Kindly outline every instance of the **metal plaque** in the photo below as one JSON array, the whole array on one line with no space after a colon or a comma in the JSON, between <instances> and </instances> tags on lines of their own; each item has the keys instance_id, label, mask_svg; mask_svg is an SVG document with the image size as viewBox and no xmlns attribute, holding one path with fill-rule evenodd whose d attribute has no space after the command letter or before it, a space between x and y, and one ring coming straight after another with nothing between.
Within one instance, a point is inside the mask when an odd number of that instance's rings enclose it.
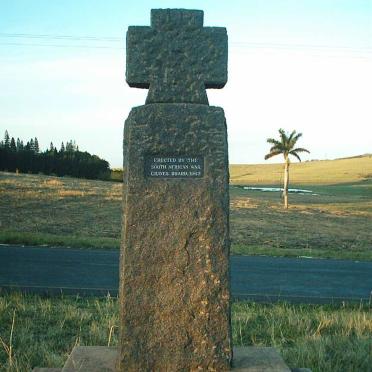
<instances>
[{"instance_id":1,"label":"metal plaque","mask_svg":"<svg viewBox=\"0 0 372 372\"><path fill-rule=\"evenodd\" d=\"M155 178L202 178L204 175L204 158L200 156L191 156L187 155L183 156L175 155L168 155L166 156L158 155L145 156L145 176Z\"/></svg>"}]
</instances>

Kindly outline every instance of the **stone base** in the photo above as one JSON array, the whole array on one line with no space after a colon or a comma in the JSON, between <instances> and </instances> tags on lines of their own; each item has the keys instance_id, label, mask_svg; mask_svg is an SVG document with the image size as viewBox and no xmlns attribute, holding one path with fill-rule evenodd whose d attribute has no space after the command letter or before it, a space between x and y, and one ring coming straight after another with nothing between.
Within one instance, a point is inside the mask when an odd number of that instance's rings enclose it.
<instances>
[{"instance_id":1,"label":"stone base","mask_svg":"<svg viewBox=\"0 0 372 372\"><path fill-rule=\"evenodd\" d=\"M233 350L233 366L232 370L242 372L291 372L291 371L284 361L275 348L269 347L235 347Z\"/></svg>"},{"instance_id":2,"label":"stone base","mask_svg":"<svg viewBox=\"0 0 372 372\"><path fill-rule=\"evenodd\" d=\"M117 359L118 349L114 347L94 346L87 347L85 346L80 346L74 348L65 365L62 369L46 368L35 368L32 372L76 372L80 371L91 372L117 372L115 366ZM234 354L232 371L239 372L290 372L292 370L286 364L275 348L269 347L234 347ZM311 372L311 370L299 368L292 371L301 372Z\"/></svg>"},{"instance_id":3,"label":"stone base","mask_svg":"<svg viewBox=\"0 0 372 372\"><path fill-rule=\"evenodd\" d=\"M63 368L61 372L75 372L79 371L96 372L115 372L116 370L115 366L117 358L118 352L117 348L112 347L96 346L80 346L74 348Z\"/></svg>"}]
</instances>

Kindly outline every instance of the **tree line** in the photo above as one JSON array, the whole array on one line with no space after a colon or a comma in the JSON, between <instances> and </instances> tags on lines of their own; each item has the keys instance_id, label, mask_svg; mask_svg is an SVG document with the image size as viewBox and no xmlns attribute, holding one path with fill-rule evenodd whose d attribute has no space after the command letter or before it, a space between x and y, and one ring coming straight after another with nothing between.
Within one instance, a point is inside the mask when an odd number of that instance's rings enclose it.
<instances>
[{"instance_id":1,"label":"tree line","mask_svg":"<svg viewBox=\"0 0 372 372\"><path fill-rule=\"evenodd\" d=\"M96 179L110 179L110 173L109 163L95 155L85 152L80 151L75 141L68 141L66 144L62 143L58 150L51 141L49 148L44 151L40 151L38 139L36 137L31 139L25 143L18 138L10 137L7 129L4 134L4 138L0 143L0 171L31 173L35 174L40 173L47 175L66 176L66 175L79 178Z\"/></svg>"}]
</instances>

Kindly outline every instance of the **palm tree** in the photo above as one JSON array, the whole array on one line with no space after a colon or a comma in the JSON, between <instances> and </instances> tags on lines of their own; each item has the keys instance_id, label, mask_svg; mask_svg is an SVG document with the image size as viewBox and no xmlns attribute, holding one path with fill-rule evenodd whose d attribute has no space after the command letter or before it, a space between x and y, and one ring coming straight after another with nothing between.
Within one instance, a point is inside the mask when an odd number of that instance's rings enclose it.
<instances>
[{"instance_id":1,"label":"palm tree","mask_svg":"<svg viewBox=\"0 0 372 372\"><path fill-rule=\"evenodd\" d=\"M305 152L310 153L307 149L303 148L295 148L296 143L302 135L302 133L297 133L294 129L289 136L283 129L279 129L280 141L273 138L268 138L267 142L272 145L269 153L265 156L265 160L277 155L283 154L285 162L284 163L284 184L283 191L284 207L288 210L288 196L289 174L289 168L290 162L289 155L293 155L295 157L301 162L301 159L298 153Z\"/></svg>"}]
</instances>

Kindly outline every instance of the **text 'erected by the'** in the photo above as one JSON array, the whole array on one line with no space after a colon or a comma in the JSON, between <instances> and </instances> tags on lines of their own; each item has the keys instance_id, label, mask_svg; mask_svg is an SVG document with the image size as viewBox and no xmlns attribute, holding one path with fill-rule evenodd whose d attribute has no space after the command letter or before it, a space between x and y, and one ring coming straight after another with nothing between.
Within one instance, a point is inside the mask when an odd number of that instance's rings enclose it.
<instances>
[{"instance_id":1,"label":"text 'erected by the'","mask_svg":"<svg viewBox=\"0 0 372 372\"><path fill-rule=\"evenodd\" d=\"M150 155L145 158L145 177L164 178L200 178L204 176L204 158L199 156L172 156Z\"/></svg>"}]
</instances>

